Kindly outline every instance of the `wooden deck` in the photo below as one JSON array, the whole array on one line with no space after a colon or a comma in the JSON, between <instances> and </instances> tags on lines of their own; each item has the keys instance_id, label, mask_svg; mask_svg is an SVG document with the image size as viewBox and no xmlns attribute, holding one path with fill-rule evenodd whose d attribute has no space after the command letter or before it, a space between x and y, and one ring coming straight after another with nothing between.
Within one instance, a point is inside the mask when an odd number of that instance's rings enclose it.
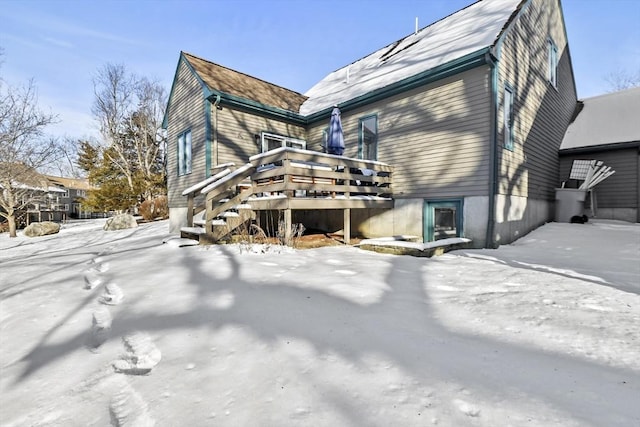
<instances>
[{"instance_id":1,"label":"wooden deck","mask_svg":"<svg viewBox=\"0 0 640 427\"><path fill-rule=\"evenodd\" d=\"M392 190L393 167L381 162L362 160L291 148L279 148L274 150L251 157L248 163L233 171L226 167L222 172L217 168L217 174L183 192L189 199L189 226L193 226L193 215L203 208L194 207L193 200L198 192L206 195L205 229L209 241L215 241L221 232L231 232L230 227L218 232L214 230L220 224L213 222L225 212L241 204L250 206L253 211L265 211L276 210L284 212L285 230L291 230L291 210L343 210L345 240L350 236L350 210L373 208L389 209L393 207Z\"/></svg>"}]
</instances>

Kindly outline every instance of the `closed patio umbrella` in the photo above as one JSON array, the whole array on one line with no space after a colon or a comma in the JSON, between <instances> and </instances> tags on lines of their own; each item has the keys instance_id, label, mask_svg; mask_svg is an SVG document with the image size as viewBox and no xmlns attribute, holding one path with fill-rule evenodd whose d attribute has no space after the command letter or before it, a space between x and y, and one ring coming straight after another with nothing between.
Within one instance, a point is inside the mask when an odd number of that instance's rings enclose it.
<instances>
[{"instance_id":1,"label":"closed patio umbrella","mask_svg":"<svg viewBox=\"0 0 640 427\"><path fill-rule=\"evenodd\" d=\"M342 155L345 148L343 132L342 128L340 112L339 108L335 107L332 112L330 122L329 132L327 142L327 151L329 154Z\"/></svg>"}]
</instances>

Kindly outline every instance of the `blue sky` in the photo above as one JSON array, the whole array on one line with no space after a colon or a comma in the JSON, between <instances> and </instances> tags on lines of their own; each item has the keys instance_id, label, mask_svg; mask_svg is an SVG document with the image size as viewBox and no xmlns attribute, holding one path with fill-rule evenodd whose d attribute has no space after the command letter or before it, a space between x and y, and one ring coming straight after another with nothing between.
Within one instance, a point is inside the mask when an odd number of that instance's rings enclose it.
<instances>
[{"instance_id":1,"label":"blue sky","mask_svg":"<svg viewBox=\"0 0 640 427\"><path fill-rule=\"evenodd\" d=\"M417 16L421 28L469 4L472 0L239 0L180 1L166 0L147 1L103 0L99 1L15 0L0 0L0 45L4 50L0 75L10 85L22 84L33 78L38 88L40 107L58 114L61 122L49 129L50 133L75 137L98 135L91 114L93 95L92 75L105 63L123 63L130 71L158 80L169 89L172 81L180 49L226 66L303 93L328 73L360 58L412 32ZM617 70L636 74L640 69L640 0L562 0L579 98L600 95L610 89L604 77Z\"/></svg>"}]
</instances>

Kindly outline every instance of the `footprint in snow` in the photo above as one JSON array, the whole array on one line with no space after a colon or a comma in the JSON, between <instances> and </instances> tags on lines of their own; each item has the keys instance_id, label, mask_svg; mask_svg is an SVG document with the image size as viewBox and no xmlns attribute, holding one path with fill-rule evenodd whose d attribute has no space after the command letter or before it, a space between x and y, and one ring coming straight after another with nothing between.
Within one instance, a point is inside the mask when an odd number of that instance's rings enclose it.
<instances>
[{"instance_id":1,"label":"footprint in snow","mask_svg":"<svg viewBox=\"0 0 640 427\"><path fill-rule=\"evenodd\" d=\"M117 284L113 283L109 283L105 285L105 289L103 294L99 299L100 303L108 305L117 305L121 303L124 296L124 294L122 290Z\"/></svg>"},{"instance_id":2,"label":"footprint in snow","mask_svg":"<svg viewBox=\"0 0 640 427\"><path fill-rule=\"evenodd\" d=\"M470 417L478 417L481 411L477 406L463 400L459 399L455 399L453 402L460 412Z\"/></svg>"},{"instance_id":3,"label":"footprint in snow","mask_svg":"<svg viewBox=\"0 0 640 427\"><path fill-rule=\"evenodd\" d=\"M137 333L123 337L123 343L127 352L121 359L114 362L113 365L116 372L132 375L146 375L161 361L161 352L155 345L149 335L142 333Z\"/></svg>"},{"instance_id":4,"label":"footprint in snow","mask_svg":"<svg viewBox=\"0 0 640 427\"><path fill-rule=\"evenodd\" d=\"M92 323L88 345L90 349L95 350L108 340L110 333L112 322L112 318L109 310L105 307L101 307L93 312L92 319Z\"/></svg>"},{"instance_id":5,"label":"footprint in snow","mask_svg":"<svg viewBox=\"0 0 640 427\"><path fill-rule=\"evenodd\" d=\"M149 413L147 404L139 393L138 393L127 383L112 396L109 408L111 419L111 424L116 427L150 427L155 426L155 422Z\"/></svg>"},{"instance_id":6,"label":"footprint in snow","mask_svg":"<svg viewBox=\"0 0 640 427\"><path fill-rule=\"evenodd\" d=\"M90 290L95 288L103 283L103 278L102 278L99 270L91 268L84 272L84 288Z\"/></svg>"}]
</instances>

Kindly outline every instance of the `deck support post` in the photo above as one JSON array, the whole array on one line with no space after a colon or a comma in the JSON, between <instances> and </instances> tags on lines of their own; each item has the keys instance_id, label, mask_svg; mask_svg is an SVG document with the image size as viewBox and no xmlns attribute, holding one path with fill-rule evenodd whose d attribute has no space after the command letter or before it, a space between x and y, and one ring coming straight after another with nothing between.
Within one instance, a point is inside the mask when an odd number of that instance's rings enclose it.
<instances>
[{"instance_id":1,"label":"deck support post","mask_svg":"<svg viewBox=\"0 0 640 427\"><path fill-rule=\"evenodd\" d=\"M194 207L194 193L189 193L187 201L188 205L187 209L187 226L189 227L193 227Z\"/></svg>"},{"instance_id":2,"label":"deck support post","mask_svg":"<svg viewBox=\"0 0 640 427\"><path fill-rule=\"evenodd\" d=\"M290 246L292 243L292 210L290 209L285 209L284 212L284 226L285 228L284 233L285 245Z\"/></svg>"},{"instance_id":3,"label":"deck support post","mask_svg":"<svg viewBox=\"0 0 640 427\"><path fill-rule=\"evenodd\" d=\"M350 208L346 208L345 210L344 208L344 228L343 226L344 232L344 240L345 244L350 244L351 229L350 218L350 214L351 210Z\"/></svg>"}]
</instances>

